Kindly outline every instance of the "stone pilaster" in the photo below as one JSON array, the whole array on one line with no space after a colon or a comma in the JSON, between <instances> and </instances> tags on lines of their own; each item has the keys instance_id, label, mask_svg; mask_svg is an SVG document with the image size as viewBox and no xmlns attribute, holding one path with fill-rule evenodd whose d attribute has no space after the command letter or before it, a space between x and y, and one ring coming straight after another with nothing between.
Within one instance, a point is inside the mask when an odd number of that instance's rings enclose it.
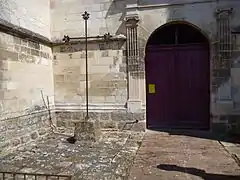
<instances>
[{"instance_id":1,"label":"stone pilaster","mask_svg":"<svg viewBox=\"0 0 240 180\"><path fill-rule=\"evenodd\" d=\"M129 91L128 107L128 111L132 112L136 112L141 110L140 89L140 83L139 72L139 60L138 39L138 34L137 36L138 28L138 23L139 19L137 15L135 14L131 14L126 17L126 24L127 44L127 52L128 72L128 85Z\"/></svg>"}]
</instances>

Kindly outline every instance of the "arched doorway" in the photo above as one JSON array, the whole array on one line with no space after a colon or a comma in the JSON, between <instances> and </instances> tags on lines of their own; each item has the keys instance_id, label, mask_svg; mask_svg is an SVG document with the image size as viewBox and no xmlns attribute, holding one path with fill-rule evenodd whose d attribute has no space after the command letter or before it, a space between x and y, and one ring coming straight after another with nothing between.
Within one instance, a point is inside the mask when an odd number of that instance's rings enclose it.
<instances>
[{"instance_id":1,"label":"arched doorway","mask_svg":"<svg viewBox=\"0 0 240 180\"><path fill-rule=\"evenodd\" d=\"M159 128L209 129L210 107L210 72L209 49L209 43L207 38L203 35L199 29L192 25L185 22L174 22L162 26L156 30L150 37L147 43L146 50L145 66L146 71L147 115L147 127L151 129Z\"/></svg>"}]
</instances>

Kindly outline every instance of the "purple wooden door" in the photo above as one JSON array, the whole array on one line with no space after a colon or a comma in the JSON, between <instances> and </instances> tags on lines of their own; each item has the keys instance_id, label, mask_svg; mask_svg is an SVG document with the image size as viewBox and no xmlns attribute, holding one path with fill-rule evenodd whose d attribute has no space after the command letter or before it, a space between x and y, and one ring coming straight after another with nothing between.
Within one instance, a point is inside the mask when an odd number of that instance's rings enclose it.
<instances>
[{"instance_id":1,"label":"purple wooden door","mask_svg":"<svg viewBox=\"0 0 240 180\"><path fill-rule=\"evenodd\" d=\"M203 45L182 45L180 46L167 46L163 47L157 46L149 46L146 57L146 67L147 99L147 124L149 128L162 128L166 127L175 128L185 128L204 129L209 127L209 113L210 109L209 104L210 97L209 96L209 72L208 49ZM149 93L149 84L155 84L155 93Z\"/></svg>"}]
</instances>

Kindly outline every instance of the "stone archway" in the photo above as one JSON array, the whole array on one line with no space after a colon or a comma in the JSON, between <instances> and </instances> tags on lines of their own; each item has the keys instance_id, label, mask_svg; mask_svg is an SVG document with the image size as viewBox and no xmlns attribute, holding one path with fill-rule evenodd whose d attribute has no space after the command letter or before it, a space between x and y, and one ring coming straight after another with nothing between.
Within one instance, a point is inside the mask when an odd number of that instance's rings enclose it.
<instances>
[{"instance_id":1,"label":"stone archway","mask_svg":"<svg viewBox=\"0 0 240 180\"><path fill-rule=\"evenodd\" d=\"M210 67L209 42L207 38L198 27L186 22L171 22L160 27L153 32L149 38L146 47L145 67L146 77L146 99L147 127L150 128L180 128L203 129L209 129L210 121Z\"/></svg>"}]
</instances>

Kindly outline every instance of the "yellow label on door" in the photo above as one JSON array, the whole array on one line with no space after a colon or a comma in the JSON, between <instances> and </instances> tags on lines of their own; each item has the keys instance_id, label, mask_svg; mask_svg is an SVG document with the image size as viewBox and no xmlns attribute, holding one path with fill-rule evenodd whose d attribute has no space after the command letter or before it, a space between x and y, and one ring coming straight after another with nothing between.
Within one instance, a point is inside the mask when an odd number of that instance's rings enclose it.
<instances>
[{"instance_id":1,"label":"yellow label on door","mask_svg":"<svg viewBox=\"0 0 240 180\"><path fill-rule=\"evenodd\" d=\"M154 94L155 92L155 84L150 84L148 85L149 87L149 92L150 94Z\"/></svg>"}]
</instances>

